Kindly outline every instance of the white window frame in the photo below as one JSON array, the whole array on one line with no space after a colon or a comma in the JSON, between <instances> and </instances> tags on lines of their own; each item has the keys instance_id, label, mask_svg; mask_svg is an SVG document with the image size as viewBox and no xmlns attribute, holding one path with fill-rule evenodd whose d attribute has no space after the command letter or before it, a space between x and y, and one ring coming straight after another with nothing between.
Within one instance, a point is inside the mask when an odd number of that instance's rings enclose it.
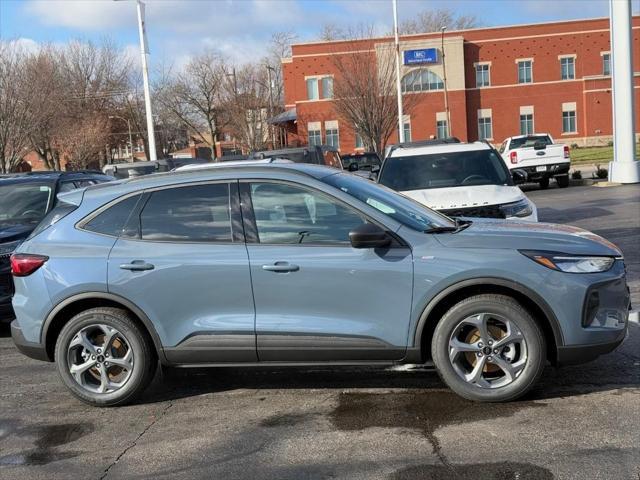
<instances>
[{"instance_id":1,"label":"white window frame","mask_svg":"<svg viewBox=\"0 0 640 480\"><path fill-rule=\"evenodd\" d=\"M340 149L339 126L337 119L332 121L325 121L325 140L326 144L334 147L339 150ZM331 141L329 140L331 135Z\"/></svg>"},{"instance_id":2,"label":"white window frame","mask_svg":"<svg viewBox=\"0 0 640 480\"><path fill-rule=\"evenodd\" d=\"M561 71L561 80L564 81L576 80L576 62L577 54L564 54L562 55L558 55L558 59L560 63ZM563 64L564 60L571 60L571 65L572 75L571 77L563 78L564 71Z\"/></svg>"},{"instance_id":3,"label":"white window frame","mask_svg":"<svg viewBox=\"0 0 640 480\"><path fill-rule=\"evenodd\" d=\"M493 140L492 109L479 109L477 112L478 118L477 116L478 138L480 140L487 140L489 141ZM487 124L486 120L488 120L489 130L490 135L484 137L481 133L481 120L482 122L482 126L485 130Z\"/></svg>"},{"instance_id":4,"label":"white window frame","mask_svg":"<svg viewBox=\"0 0 640 480\"><path fill-rule=\"evenodd\" d=\"M308 141L308 145L311 146L318 145L322 145L322 137L321 122L309 122L307 127ZM319 139L319 143L316 143L316 139ZM312 138L315 140L312 142Z\"/></svg>"},{"instance_id":5,"label":"white window frame","mask_svg":"<svg viewBox=\"0 0 640 480\"><path fill-rule=\"evenodd\" d=\"M600 53L602 60L602 75L605 76L611 76L611 69L612 65L611 58L611 52L609 51L602 51L604 52L600 52ZM607 63L609 68L608 67L609 72L607 73L605 69L605 57L608 57Z\"/></svg>"},{"instance_id":6,"label":"white window frame","mask_svg":"<svg viewBox=\"0 0 640 480\"><path fill-rule=\"evenodd\" d=\"M533 83L533 69L534 59L532 58L519 58L521 59L516 59L515 61L517 68L517 76L518 84L528 84ZM520 82L520 63L530 62L530 76L529 81Z\"/></svg>"},{"instance_id":7,"label":"white window frame","mask_svg":"<svg viewBox=\"0 0 640 480\"><path fill-rule=\"evenodd\" d=\"M476 62L474 64L476 84L476 88L485 88L491 86L491 62ZM485 71L484 67L486 67L486 79L488 83L484 85L484 73L483 76L483 84L481 85L478 84L478 79L479 67L482 67L483 74Z\"/></svg>"},{"instance_id":8,"label":"white window frame","mask_svg":"<svg viewBox=\"0 0 640 480\"><path fill-rule=\"evenodd\" d=\"M404 141L406 142L410 142L412 141L412 137L411 120L410 115L403 115L403 125Z\"/></svg>"}]
</instances>

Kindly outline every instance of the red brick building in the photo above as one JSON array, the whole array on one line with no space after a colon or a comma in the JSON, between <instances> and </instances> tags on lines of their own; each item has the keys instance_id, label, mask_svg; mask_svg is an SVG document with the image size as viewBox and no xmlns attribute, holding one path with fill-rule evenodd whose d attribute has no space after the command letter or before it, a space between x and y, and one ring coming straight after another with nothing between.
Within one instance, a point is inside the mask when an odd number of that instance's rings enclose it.
<instances>
[{"instance_id":1,"label":"red brick building","mask_svg":"<svg viewBox=\"0 0 640 480\"><path fill-rule=\"evenodd\" d=\"M523 133L550 132L559 142L583 145L606 144L612 136L611 77L609 19L597 19L477 29L439 33L407 35L400 38L403 57L402 74L404 95L419 95L414 107L405 114L405 131L413 141L451 133L465 141L474 141L484 137L496 145L507 137ZM376 55L376 62L389 61L393 54L393 38L382 37L355 41L316 42L292 45L292 58L283 59L285 98L288 119L282 123L288 133L289 144L325 143L338 145L342 153L349 153L361 146L351 125L339 118L333 107L333 81L339 81L335 55ZM640 129L640 15L632 18L635 108L637 121L636 127ZM444 46L450 125L446 120L442 56ZM398 141L395 132L389 142Z\"/></svg>"}]
</instances>

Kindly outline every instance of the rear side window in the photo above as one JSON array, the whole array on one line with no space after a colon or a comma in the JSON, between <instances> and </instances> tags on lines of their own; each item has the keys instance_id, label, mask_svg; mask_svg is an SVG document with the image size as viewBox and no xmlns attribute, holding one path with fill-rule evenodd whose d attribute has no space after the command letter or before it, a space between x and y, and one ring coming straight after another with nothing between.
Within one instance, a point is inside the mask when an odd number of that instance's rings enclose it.
<instances>
[{"instance_id":1,"label":"rear side window","mask_svg":"<svg viewBox=\"0 0 640 480\"><path fill-rule=\"evenodd\" d=\"M220 183L163 189L152 193L140 216L140 232L143 240L158 241L216 242L232 242L232 232L230 214L230 189L228 183Z\"/></svg>"},{"instance_id":2,"label":"rear side window","mask_svg":"<svg viewBox=\"0 0 640 480\"><path fill-rule=\"evenodd\" d=\"M138 194L124 199L111 206L93 218L82 227L85 229L97 233L113 236L119 236L122 231L141 196L142 195Z\"/></svg>"}]
</instances>

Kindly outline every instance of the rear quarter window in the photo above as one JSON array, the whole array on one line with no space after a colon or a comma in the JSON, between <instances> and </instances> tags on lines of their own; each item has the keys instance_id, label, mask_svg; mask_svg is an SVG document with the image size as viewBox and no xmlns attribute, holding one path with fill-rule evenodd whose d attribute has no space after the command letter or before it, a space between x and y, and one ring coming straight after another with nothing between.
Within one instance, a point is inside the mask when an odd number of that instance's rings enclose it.
<instances>
[{"instance_id":1,"label":"rear quarter window","mask_svg":"<svg viewBox=\"0 0 640 480\"><path fill-rule=\"evenodd\" d=\"M93 232L113 236L119 236L123 230L131 214L134 210L142 194L137 194L116 202L86 222L81 228Z\"/></svg>"}]
</instances>

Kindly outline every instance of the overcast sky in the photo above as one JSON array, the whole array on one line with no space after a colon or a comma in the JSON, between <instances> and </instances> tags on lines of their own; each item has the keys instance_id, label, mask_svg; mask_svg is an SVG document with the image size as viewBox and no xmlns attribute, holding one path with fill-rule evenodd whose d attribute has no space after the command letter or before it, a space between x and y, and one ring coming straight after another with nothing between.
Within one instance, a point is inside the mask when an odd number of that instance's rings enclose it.
<instances>
[{"instance_id":1,"label":"overcast sky","mask_svg":"<svg viewBox=\"0 0 640 480\"><path fill-rule=\"evenodd\" d=\"M316 37L323 23L334 23L341 26L358 23L374 23L382 33L391 30L392 15L391 0L147 0L146 13L152 64L182 64L192 55L206 48L216 48L235 61L254 60L262 57L272 32L293 30L302 42ZM19 39L27 45L45 42L63 42L75 38L98 40L108 35L121 46L137 52L136 10L134 1L92 0L0 0L0 36L4 39ZM424 8L449 8L460 14L476 14L484 27L569 19L608 16L608 0L399 0L399 20L408 19ZM640 0L632 0L636 14L640 9Z\"/></svg>"}]
</instances>

